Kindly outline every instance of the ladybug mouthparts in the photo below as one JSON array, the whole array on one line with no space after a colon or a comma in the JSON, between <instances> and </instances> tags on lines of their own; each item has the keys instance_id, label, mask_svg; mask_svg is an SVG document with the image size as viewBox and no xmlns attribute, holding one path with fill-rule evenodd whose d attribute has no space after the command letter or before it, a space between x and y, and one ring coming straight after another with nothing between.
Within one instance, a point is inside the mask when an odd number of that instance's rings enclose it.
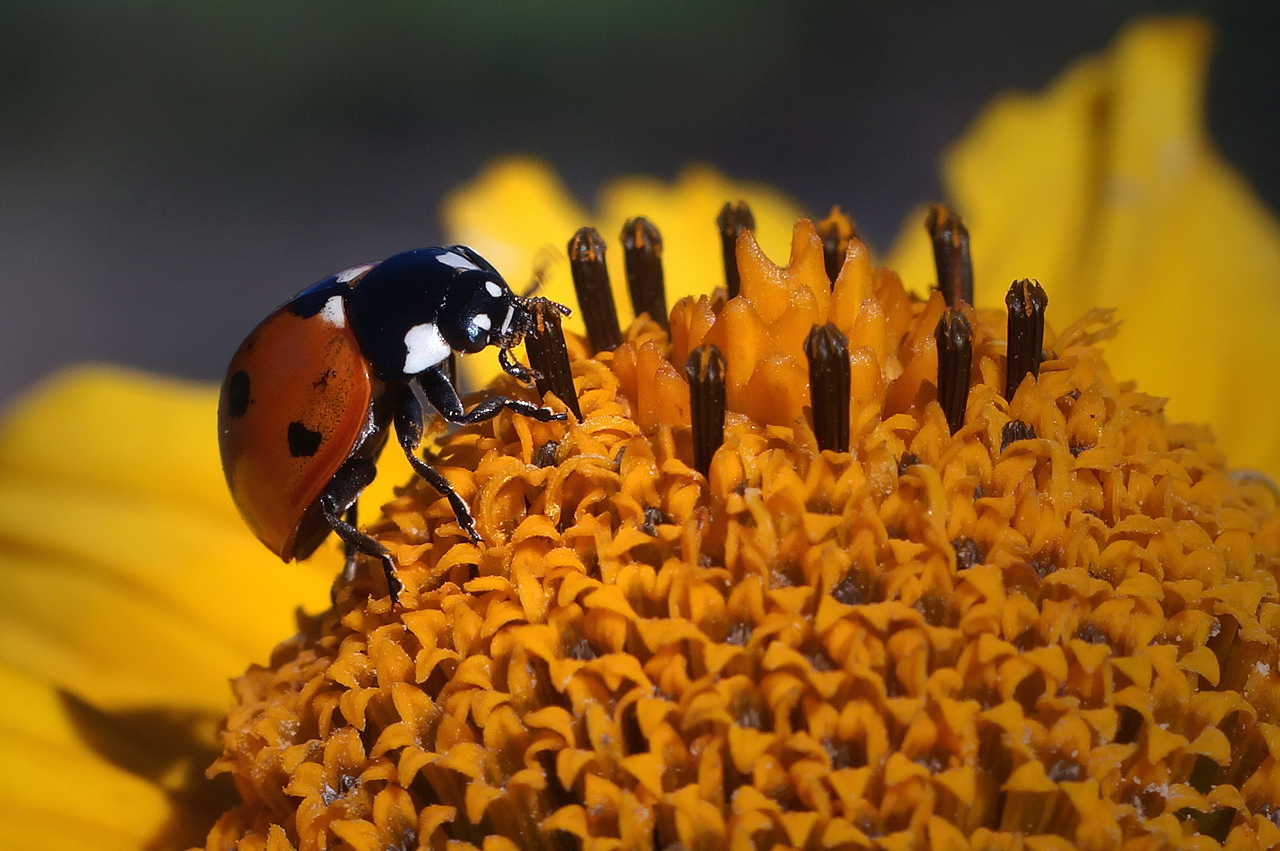
<instances>
[{"instance_id":1,"label":"ladybug mouthparts","mask_svg":"<svg viewBox=\"0 0 1280 851\"><path fill-rule=\"evenodd\" d=\"M572 312L567 306L543 297L517 297L506 320L495 336L494 343L499 349L498 358L500 365L505 372L523 383L531 383L539 377L536 372L511 358L510 350L521 343L526 335L540 333L546 312L551 311L568 317Z\"/></svg>"}]
</instances>

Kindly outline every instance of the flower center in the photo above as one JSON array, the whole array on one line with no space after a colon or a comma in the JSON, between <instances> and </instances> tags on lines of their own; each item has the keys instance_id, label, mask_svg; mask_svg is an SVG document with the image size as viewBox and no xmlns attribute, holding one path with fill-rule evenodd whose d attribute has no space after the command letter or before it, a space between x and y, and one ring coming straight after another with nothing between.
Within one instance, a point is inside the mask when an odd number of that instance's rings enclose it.
<instances>
[{"instance_id":1,"label":"flower center","mask_svg":"<svg viewBox=\"0 0 1280 851\"><path fill-rule=\"evenodd\" d=\"M1175 847L1184 841L1266 846L1280 836L1272 719L1280 716L1276 637L1280 630L1280 516L1266 487L1230 478L1215 447L1199 429L1165 423L1161 402L1112 379L1096 343L1115 331L1110 314L1097 310L1056 335L1044 328L1045 292L1029 280L1012 284L1005 312L974 309L966 231L944 208L930 214L940 289L924 299L910 295L893 272L874 268L847 217L796 225L789 265L777 267L757 249L750 210L738 203L721 211L726 287L666 306L661 235L647 219L631 219L621 234L628 287L639 320L619 329L600 234L584 228L568 244L586 339L564 335L556 312L537 310L525 343L541 394L573 415L565 424L504 415L444 437L435 463L473 507L482 543L470 544L435 490L413 483L371 531L400 562L402 608L392 609L371 575L338 589L335 605L278 648L272 666L242 677L216 770L234 775L244 799L210 834L209 847L486 848L1030 847L1035 835L1043 847Z\"/></svg>"}]
</instances>

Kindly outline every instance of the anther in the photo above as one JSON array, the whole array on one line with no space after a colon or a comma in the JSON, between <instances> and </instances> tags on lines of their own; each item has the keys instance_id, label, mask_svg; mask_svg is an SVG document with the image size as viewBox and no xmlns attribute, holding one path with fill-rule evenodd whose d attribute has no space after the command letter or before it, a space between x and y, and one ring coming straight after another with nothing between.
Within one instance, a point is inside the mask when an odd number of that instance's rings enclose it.
<instances>
[{"instance_id":1,"label":"anther","mask_svg":"<svg viewBox=\"0 0 1280 851\"><path fill-rule=\"evenodd\" d=\"M740 278L736 255L736 246L738 235L744 230L755 230L754 216L746 202L741 200L734 204L726 202L719 213L716 221L721 237L726 283L729 298L735 298L740 292Z\"/></svg>"},{"instance_id":2,"label":"anther","mask_svg":"<svg viewBox=\"0 0 1280 851\"><path fill-rule=\"evenodd\" d=\"M568 252L573 281L589 340L594 352L611 351L621 344L622 337L605 258L606 245L596 228L583 226L568 242Z\"/></svg>"},{"instance_id":3,"label":"anther","mask_svg":"<svg viewBox=\"0 0 1280 851\"><path fill-rule=\"evenodd\" d=\"M973 304L973 271L967 229L957 214L944 205L936 204L931 206L926 222L926 227L932 239L938 287L942 292L947 305L955 309L961 301Z\"/></svg>"},{"instance_id":4,"label":"anther","mask_svg":"<svg viewBox=\"0 0 1280 851\"><path fill-rule=\"evenodd\" d=\"M583 419L573 381L565 339L561 324L561 315L554 303L539 299L531 299L531 311L533 315L533 325L524 341L530 364L536 375L536 387L540 394L552 393L563 401L579 421Z\"/></svg>"},{"instance_id":5,"label":"anther","mask_svg":"<svg viewBox=\"0 0 1280 851\"><path fill-rule=\"evenodd\" d=\"M718 348L707 344L692 351L686 361L685 370L690 387L692 430L695 468L705 475L709 474L710 463L715 452L723 442L726 405L726 363Z\"/></svg>"},{"instance_id":6,"label":"anther","mask_svg":"<svg viewBox=\"0 0 1280 851\"><path fill-rule=\"evenodd\" d=\"M1000 452L1004 452L1010 444L1021 440L1036 439L1037 435L1033 426L1025 421L1011 420L1002 427Z\"/></svg>"},{"instance_id":7,"label":"anther","mask_svg":"<svg viewBox=\"0 0 1280 851\"><path fill-rule=\"evenodd\" d=\"M949 307L941 316L935 332L938 355L938 400L942 407L952 434L956 433L964 424L970 383L972 360L972 333L970 324L961 312Z\"/></svg>"},{"instance_id":8,"label":"anther","mask_svg":"<svg viewBox=\"0 0 1280 851\"><path fill-rule=\"evenodd\" d=\"M814 433L820 450L848 451L850 427L849 413L851 385L847 337L833 324L829 323L821 326L814 325L803 346L809 363L810 389Z\"/></svg>"},{"instance_id":9,"label":"anther","mask_svg":"<svg viewBox=\"0 0 1280 851\"><path fill-rule=\"evenodd\" d=\"M823 243L825 271L833 287L843 265L850 239L862 240L860 233L856 225L850 217L842 212L839 206L833 206L827 217L817 224L817 231Z\"/></svg>"},{"instance_id":10,"label":"anther","mask_svg":"<svg viewBox=\"0 0 1280 851\"><path fill-rule=\"evenodd\" d=\"M1038 377L1042 356L1045 316L1048 300L1043 288L1036 282L1026 279L1022 279L1013 283L1006 297L1008 312L1007 361L1005 395L1006 400L1012 400L1018 387L1026 376Z\"/></svg>"},{"instance_id":11,"label":"anther","mask_svg":"<svg viewBox=\"0 0 1280 851\"><path fill-rule=\"evenodd\" d=\"M669 330L662 260L662 238L656 227L643 216L626 221L621 232L628 287L635 315L646 313L665 330Z\"/></svg>"}]
</instances>

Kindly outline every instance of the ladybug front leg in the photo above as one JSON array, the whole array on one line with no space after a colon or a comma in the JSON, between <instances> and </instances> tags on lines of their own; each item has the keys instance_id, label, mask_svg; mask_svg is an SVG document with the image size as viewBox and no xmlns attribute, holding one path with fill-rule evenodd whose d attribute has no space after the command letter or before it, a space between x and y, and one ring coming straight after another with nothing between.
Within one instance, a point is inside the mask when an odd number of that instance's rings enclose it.
<instances>
[{"instance_id":1,"label":"ladybug front leg","mask_svg":"<svg viewBox=\"0 0 1280 851\"><path fill-rule=\"evenodd\" d=\"M433 368L421 374L419 378L422 389L433 407L450 423L467 425L493 418L504 408L543 422L566 420L566 415L532 403L504 396L490 396L469 411L465 410L454 386L439 368Z\"/></svg>"},{"instance_id":2,"label":"ladybug front leg","mask_svg":"<svg viewBox=\"0 0 1280 851\"><path fill-rule=\"evenodd\" d=\"M407 393L396 412L394 420L397 437L406 457L416 473L449 501L458 523L474 542L478 542L480 537L475 527L473 515L466 503L442 474L416 455L416 450L422 440L424 412L415 394Z\"/></svg>"},{"instance_id":3,"label":"ladybug front leg","mask_svg":"<svg viewBox=\"0 0 1280 851\"><path fill-rule=\"evenodd\" d=\"M346 579L354 572L354 554L358 552L379 559L382 564L392 605L398 604L398 595L403 586L396 575L396 565L389 551L375 540L359 531L354 524L354 507L359 496L375 477L376 469L373 461L367 458L353 458L344 463L330 481L318 501L321 512L329 525L346 546L347 562L343 574ZM344 512L353 523L343 519Z\"/></svg>"}]
</instances>

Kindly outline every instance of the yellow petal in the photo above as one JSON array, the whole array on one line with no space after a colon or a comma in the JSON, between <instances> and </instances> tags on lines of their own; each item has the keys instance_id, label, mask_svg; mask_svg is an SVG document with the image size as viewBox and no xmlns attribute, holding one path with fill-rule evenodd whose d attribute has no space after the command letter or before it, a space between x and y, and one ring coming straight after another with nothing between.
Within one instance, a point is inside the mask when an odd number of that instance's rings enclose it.
<instances>
[{"instance_id":1,"label":"yellow petal","mask_svg":"<svg viewBox=\"0 0 1280 851\"><path fill-rule=\"evenodd\" d=\"M230 696L225 682L252 661L265 661L274 643L294 630L294 607L321 608L336 564L282 565L248 533L226 494L216 448L216 392L211 388L173 382L106 368L88 368L65 374L36 389L13 411L0 435L0 661L48 681L102 710L162 707L221 712Z\"/></svg>"},{"instance_id":2,"label":"yellow petal","mask_svg":"<svg viewBox=\"0 0 1280 851\"><path fill-rule=\"evenodd\" d=\"M566 254L567 242L577 229L589 223L587 214L575 203L556 174L542 161L532 158L513 158L494 163L472 182L454 191L445 201L442 213L450 241L472 246L499 269L517 292L523 290L531 280L536 267L544 273L538 293L573 306L571 281ZM462 369L475 386L481 386L498 373L494 354L487 351L462 359ZM582 332L583 326L577 313L564 322L566 327ZM619 281L615 280L615 299Z\"/></svg>"},{"instance_id":3,"label":"yellow petal","mask_svg":"<svg viewBox=\"0 0 1280 851\"><path fill-rule=\"evenodd\" d=\"M0 664L0 754L0 802L0 834L5 848L40 849L90 848L125 851L145 847L174 815L175 809L162 788L126 771L94 753L84 742L66 704L49 684Z\"/></svg>"},{"instance_id":4,"label":"yellow petal","mask_svg":"<svg viewBox=\"0 0 1280 851\"><path fill-rule=\"evenodd\" d=\"M1135 379L1146 392L1172 397L1168 410L1174 419L1210 423L1235 464L1258 467L1280 476L1280 398L1270 391L1280 358L1272 339L1280 326L1280 226L1233 170L1216 154L1203 129L1202 104L1208 37L1205 27L1191 19L1140 22L1126 30L1108 55L1077 64L1040 96L1008 95L991 105L944 161L946 189L966 219L971 234L979 304L998 304L1011 280L1037 277L1050 293L1050 320L1060 329L1093 306L1115 306L1125 321L1120 336L1109 345L1109 359L1118 377ZM890 264L917 287L935 279L921 214L906 221Z\"/></svg>"},{"instance_id":5,"label":"yellow petal","mask_svg":"<svg viewBox=\"0 0 1280 851\"><path fill-rule=\"evenodd\" d=\"M761 245L771 257L786 258L794 220L804 215L793 201L763 185L731 180L706 166L690 166L671 184L644 177L620 178L604 188L594 216L577 205L549 166L533 158L514 158L498 162L447 199L443 214L450 240L470 245L496 265L518 291L536 267L544 270L539 293L571 306L576 314L565 321L565 327L584 334L565 251L568 241L581 226L596 226L608 245L606 256L616 305L623 327L634 317L627 291L624 262L618 236L626 219L645 215L662 231L666 294L669 307L684 295L707 293L724 283L723 260L715 218L726 201L746 200L753 210ZM493 353L483 353L463 360L463 370L473 386L480 386L498 373Z\"/></svg>"}]
</instances>

